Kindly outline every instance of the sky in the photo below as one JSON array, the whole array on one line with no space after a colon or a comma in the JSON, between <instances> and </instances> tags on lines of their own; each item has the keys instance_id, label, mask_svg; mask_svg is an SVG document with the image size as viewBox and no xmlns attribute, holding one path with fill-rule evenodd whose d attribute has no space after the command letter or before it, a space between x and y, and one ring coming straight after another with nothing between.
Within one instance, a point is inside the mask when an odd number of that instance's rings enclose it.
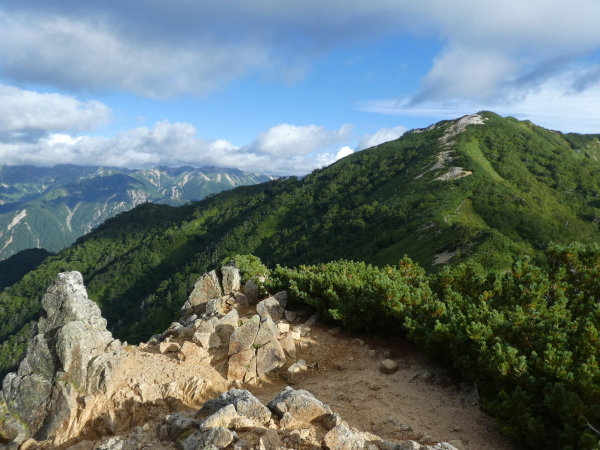
<instances>
[{"instance_id":1,"label":"sky","mask_svg":"<svg viewBox=\"0 0 600 450\"><path fill-rule=\"evenodd\" d=\"M541 126L565 132L600 133L600 3L596 0L507 0L500 2L464 0L371 0L367 2L352 0L141 0L85 2L78 0L2 0L0 7L0 164L31 164L41 166L68 164L146 168L158 165L221 166L274 175L302 175L358 151L400 137L406 130L484 110L529 120Z\"/></svg>"}]
</instances>

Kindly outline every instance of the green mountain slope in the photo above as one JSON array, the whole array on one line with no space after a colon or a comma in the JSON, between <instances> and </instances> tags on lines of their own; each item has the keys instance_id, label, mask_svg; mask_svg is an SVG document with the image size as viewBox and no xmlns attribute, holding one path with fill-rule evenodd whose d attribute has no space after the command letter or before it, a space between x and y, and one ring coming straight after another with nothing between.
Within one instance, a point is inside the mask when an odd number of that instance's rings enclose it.
<instances>
[{"instance_id":1,"label":"green mountain slope","mask_svg":"<svg viewBox=\"0 0 600 450\"><path fill-rule=\"evenodd\" d=\"M190 167L172 168L162 167L146 170L131 170L106 167L83 167L65 165L49 168L40 168L29 166L0 166L0 260L27 248L45 248L54 252L64 248L108 218L120 212L129 210L141 203L148 202L181 205L188 201L201 199L211 194L242 185L254 184L270 180L274 177L249 173L234 169L222 169L211 167L197 169Z\"/></svg>"},{"instance_id":2,"label":"green mountain slope","mask_svg":"<svg viewBox=\"0 0 600 450\"><path fill-rule=\"evenodd\" d=\"M43 249L34 248L23 250L7 259L0 262L0 291L18 282L24 275L38 267L51 253Z\"/></svg>"},{"instance_id":3,"label":"green mountain slope","mask_svg":"<svg viewBox=\"0 0 600 450\"><path fill-rule=\"evenodd\" d=\"M39 310L39 299L47 285L59 271L78 270L83 273L91 298L99 303L112 331L121 338L136 342L167 326L188 295L197 276L233 253L254 253L270 266L277 263L290 266L347 258L381 265L397 262L405 253L428 270L435 270L449 262L469 261L482 268L503 271L520 255L530 254L544 264L543 250L550 241L566 244L572 241L599 242L600 145L599 136L565 135L487 112L453 121L444 121L423 130L413 130L397 140L351 155L302 179L290 178L226 191L202 201L178 207L145 204L109 220L43 264L0 295L0 360L3 368L14 362L23 344Z\"/></svg>"}]
</instances>

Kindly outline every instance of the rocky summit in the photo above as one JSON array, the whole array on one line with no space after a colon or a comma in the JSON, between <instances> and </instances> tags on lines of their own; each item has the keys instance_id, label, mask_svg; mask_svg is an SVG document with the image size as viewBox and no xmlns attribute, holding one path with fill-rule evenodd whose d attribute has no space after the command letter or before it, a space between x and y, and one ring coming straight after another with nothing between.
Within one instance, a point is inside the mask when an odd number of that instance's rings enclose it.
<instances>
[{"instance_id":1,"label":"rocky summit","mask_svg":"<svg viewBox=\"0 0 600 450\"><path fill-rule=\"evenodd\" d=\"M90 449L113 450L156 448L191 450L198 449L264 450L325 448L331 450L402 450L415 449L456 450L461 443L436 442L424 433L414 440L389 439L352 426L308 390L291 388L308 376L309 366L299 355L313 345L308 339L311 330L308 325L288 322L284 317L306 316L305 311L287 311L287 293L281 292L252 304L242 293L237 268L230 266L225 270L226 295L203 302L194 300L194 306L204 310L200 315L186 313L166 331L135 347L113 339L95 303L89 300L80 272L60 273L42 299L43 312L17 372L6 375L0 395L0 431L7 449ZM268 401L260 401L252 391L282 379L288 384ZM223 293L220 279L209 273L199 279L200 285L211 279L213 292ZM309 326L317 326L318 316L308 318ZM404 424L404 430L413 430Z\"/></svg>"}]
</instances>

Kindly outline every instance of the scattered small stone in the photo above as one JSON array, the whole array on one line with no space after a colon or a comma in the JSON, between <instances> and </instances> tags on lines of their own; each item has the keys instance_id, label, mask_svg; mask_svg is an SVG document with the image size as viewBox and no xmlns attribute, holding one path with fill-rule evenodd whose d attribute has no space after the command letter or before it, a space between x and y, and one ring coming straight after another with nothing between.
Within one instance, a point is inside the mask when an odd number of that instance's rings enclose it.
<instances>
[{"instance_id":1,"label":"scattered small stone","mask_svg":"<svg viewBox=\"0 0 600 450\"><path fill-rule=\"evenodd\" d=\"M157 345L161 342L163 341L164 337L162 334L155 334L148 340L148 344L149 346L153 346Z\"/></svg>"},{"instance_id":2,"label":"scattered small stone","mask_svg":"<svg viewBox=\"0 0 600 450\"><path fill-rule=\"evenodd\" d=\"M251 304L255 304L258 298L258 287L253 281L249 280L245 283L244 290L244 294L247 298L249 303Z\"/></svg>"},{"instance_id":3,"label":"scattered small stone","mask_svg":"<svg viewBox=\"0 0 600 450\"><path fill-rule=\"evenodd\" d=\"M462 441L460 440L451 440L446 443L450 445L451 445L457 449L458 450L465 450L465 447Z\"/></svg>"},{"instance_id":4,"label":"scattered small stone","mask_svg":"<svg viewBox=\"0 0 600 450\"><path fill-rule=\"evenodd\" d=\"M241 439L234 443L234 445L233 450L245 450L248 446L248 444L246 440L245 439Z\"/></svg>"},{"instance_id":5,"label":"scattered small stone","mask_svg":"<svg viewBox=\"0 0 600 450\"><path fill-rule=\"evenodd\" d=\"M422 448L420 444L414 441L410 440L406 441L399 445L398 450L419 450Z\"/></svg>"},{"instance_id":6,"label":"scattered small stone","mask_svg":"<svg viewBox=\"0 0 600 450\"><path fill-rule=\"evenodd\" d=\"M246 295L243 294L239 292L236 292L233 294L234 298L234 303L236 303L240 305L245 307L249 305L249 301Z\"/></svg>"},{"instance_id":7,"label":"scattered small stone","mask_svg":"<svg viewBox=\"0 0 600 450\"><path fill-rule=\"evenodd\" d=\"M327 414L322 420L321 423L325 429L329 431L330 430L341 424L343 421L341 417L338 413Z\"/></svg>"},{"instance_id":8,"label":"scattered small stone","mask_svg":"<svg viewBox=\"0 0 600 450\"><path fill-rule=\"evenodd\" d=\"M289 322L293 322L296 320L297 316L296 312L294 311L285 310L284 313L285 319Z\"/></svg>"},{"instance_id":9,"label":"scattered small stone","mask_svg":"<svg viewBox=\"0 0 600 450\"><path fill-rule=\"evenodd\" d=\"M338 327L327 330L331 336L339 334L341 330L342 329Z\"/></svg>"},{"instance_id":10,"label":"scattered small stone","mask_svg":"<svg viewBox=\"0 0 600 450\"><path fill-rule=\"evenodd\" d=\"M287 337L294 340L299 340L301 336L299 331L294 331L296 330L288 332Z\"/></svg>"},{"instance_id":11,"label":"scattered small stone","mask_svg":"<svg viewBox=\"0 0 600 450\"><path fill-rule=\"evenodd\" d=\"M379 432L385 435L389 435L396 434L408 431L412 431L412 427L396 417L391 417L381 423L378 428L378 432Z\"/></svg>"},{"instance_id":12,"label":"scattered small stone","mask_svg":"<svg viewBox=\"0 0 600 450\"><path fill-rule=\"evenodd\" d=\"M178 358L183 361L196 358L197 359L201 359L205 358L209 356L209 354L207 350L198 346L192 342L186 341L181 346L178 353Z\"/></svg>"},{"instance_id":13,"label":"scattered small stone","mask_svg":"<svg viewBox=\"0 0 600 450\"><path fill-rule=\"evenodd\" d=\"M293 330L299 332L301 337L306 337L310 336L311 328L305 325L300 325L296 327Z\"/></svg>"},{"instance_id":14,"label":"scattered small stone","mask_svg":"<svg viewBox=\"0 0 600 450\"><path fill-rule=\"evenodd\" d=\"M313 345L313 343L309 341L299 341L298 344L299 349L303 351L306 351L310 349Z\"/></svg>"},{"instance_id":15,"label":"scattered small stone","mask_svg":"<svg viewBox=\"0 0 600 450\"><path fill-rule=\"evenodd\" d=\"M364 345L364 341L361 339L356 339L352 340L352 343L356 345L362 346Z\"/></svg>"},{"instance_id":16,"label":"scattered small stone","mask_svg":"<svg viewBox=\"0 0 600 450\"><path fill-rule=\"evenodd\" d=\"M192 338L192 342L206 349L211 349L219 347L221 344L221 340L218 334L214 332L209 333L195 332Z\"/></svg>"},{"instance_id":17,"label":"scattered small stone","mask_svg":"<svg viewBox=\"0 0 600 450\"><path fill-rule=\"evenodd\" d=\"M300 359L294 364L289 367L286 373L286 379L289 384L296 384L306 379L308 371L308 366L304 360Z\"/></svg>"},{"instance_id":18,"label":"scattered small stone","mask_svg":"<svg viewBox=\"0 0 600 450\"><path fill-rule=\"evenodd\" d=\"M305 325L310 327L316 324L320 318L318 314L315 314L309 318L305 323Z\"/></svg>"},{"instance_id":19,"label":"scattered small stone","mask_svg":"<svg viewBox=\"0 0 600 450\"><path fill-rule=\"evenodd\" d=\"M99 450L137 450L138 444L133 440L127 439L120 437L111 437L103 444L96 448Z\"/></svg>"},{"instance_id":20,"label":"scattered small stone","mask_svg":"<svg viewBox=\"0 0 600 450\"><path fill-rule=\"evenodd\" d=\"M294 429L290 434L290 439L294 444L298 445L302 445L305 441L309 439L310 435L310 430L308 429Z\"/></svg>"},{"instance_id":21,"label":"scattered small stone","mask_svg":"<svg viewBox=\"0 0 600 450\"><path fill-rule=\"evenodd\" d=\"M438 443L438 441L428 434L424 433L422 433L418 438L417 440L422 444L428 445L432 445Z\"/></svg>"},{"instance_id":22,"label":"scattered small stone","mask_svg":"<svg viewBox=\"0 0 600 450\"><path fill-rule=\"evenodd\" d=\"M259 450L279 450L284 448L283 443L280 438L276 430L269 429L260 439L259 444Z\"/></svg>"},{"instance_id":23,"label":"scattered small stone","mask_svg":"<svg viewBox=\"0 0 600 450\"><path fill-rule=\"evenodd\" d=\"M289 332L290 328L290 325L286 323L281 323L281 322L277 324L277 327L280 333L285 333Z\"/></svg>"},{"instance_id":24,"label":"scattered small stone","mask_svg":"<svg viewBox=\"0 0 600 450\"><path fill-rule=\"evenodd\" d=\"M214 298L216 299L211 299L207 301L205 313L210 316L211 315L215 315L223 313L222 308L222 302L221 298Z\"/></svg>"},{"instance_id":25,"label":"scattered small stone","mask_svg":"<svg viewBox=\"0 0 600 450\"><path fill-rule=\"evenodd\" d=\"M287 337L279 340L280 344L284 351L286 356L287 357L295 361L297 357L296 346L294 339L290 338L291 337Z\"/></svg>"},{"instance_id":26,"label":"scattered small stone","mask_svg":"<svg viewBox=\"0 0 600 450\"><path fill-rule=\"evenodd\" d=\"M387 374L391 374L397 371L399 367L398 364L391 360L390 359L386 359L380 363L380 371Z\"/></svg>"},{"instance_id":27,"label":"scattered small stone","mask_svg":"<svg viewBox=\"0 0 600 450\"><path fill-rule=\"evenodd\" d=\"M163 342L159 344L159 350L161 354L164 354L170 352L177 352L180 350L180 346L178 343L172 342Z\"/></svg>"}]
</instances>

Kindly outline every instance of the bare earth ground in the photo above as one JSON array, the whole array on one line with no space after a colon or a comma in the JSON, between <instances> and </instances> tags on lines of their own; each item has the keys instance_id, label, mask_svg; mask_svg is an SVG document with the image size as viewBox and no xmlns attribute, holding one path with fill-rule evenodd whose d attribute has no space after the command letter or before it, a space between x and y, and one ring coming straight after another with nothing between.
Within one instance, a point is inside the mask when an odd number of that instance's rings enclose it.
<instances>
[{"instance_id":1,"label":"bare earth ground","mask_svg":"<svg viewBox=\"0 0 600 450\"><path fill-rule=\"evenodd\" d=\"M353 427L379 435L386 440L401 442L408 439L423 441L429 436L436 441L450 441L461 449L472 450L511 450L515 448L508 439L501 434L493 419L480 411L473 386L452 379L448 372L432 364L409 342L401 338L388 339L331 333L328 327L316 325L311 328L310 336L302 338L298 343L298 358L304 359L310 366L308 378L293 388L307 390L320 400L328 405ZM137 431L141 449L175 448L172 443L158 442L156 432L158 423L167 413L186 412L192 416L202 403L233 387L248 389L265 404L277 395L287 384L283 377L284 369L251 386L226 380L227 358L210 359L178 361L176 353L160 354L157 347L142 348L130 346L128 362L116 383L132 386L141 381L156 386L171 383L183 384L193 376L207 381L205 389L195 401L187 404L167 404L159 406L145 406ZM76 450L93 449L107 439L88 436L87 440L69 448ZM395 374L384 374L379 369L380 362L388 357L401 366ZM398 423L409 425L410 429L399 432ZM396 424L390 423L389 419L396 419Z\"/></svg>"},{"instance_id":2,"label":"bare earth ground","mask_svg":"<svg viewBox=\"0 0 600 450\"><path fill-rule=\"evenodd\" d=\"M310 364L317 363L318 367L310 370L309 377L303 382L292 387L306 389L341 415L351 426L377 434L387 440L418 440L425 433L437 441L447 441L460 440L466 450L505 450L514 448L510 441L501 434L494 420L479 410L474 387L456 382L449 377L447 372L429 362L417 349L404 339L381 339L357 336L331 335L326 327L316 326L311 329L311 337L304 341L313 345L300 351L298 356ZM287 385L281 377L274 377L251 391L263 402L269 401ZM411 427L412 431L386 433L386 422L391 418L395 418ZM399 370L393 374L384 374L379 369L380 362L388 357L399 364ZM357 339L365 342L361 346Z\"/></svg>"}]
</instances>

